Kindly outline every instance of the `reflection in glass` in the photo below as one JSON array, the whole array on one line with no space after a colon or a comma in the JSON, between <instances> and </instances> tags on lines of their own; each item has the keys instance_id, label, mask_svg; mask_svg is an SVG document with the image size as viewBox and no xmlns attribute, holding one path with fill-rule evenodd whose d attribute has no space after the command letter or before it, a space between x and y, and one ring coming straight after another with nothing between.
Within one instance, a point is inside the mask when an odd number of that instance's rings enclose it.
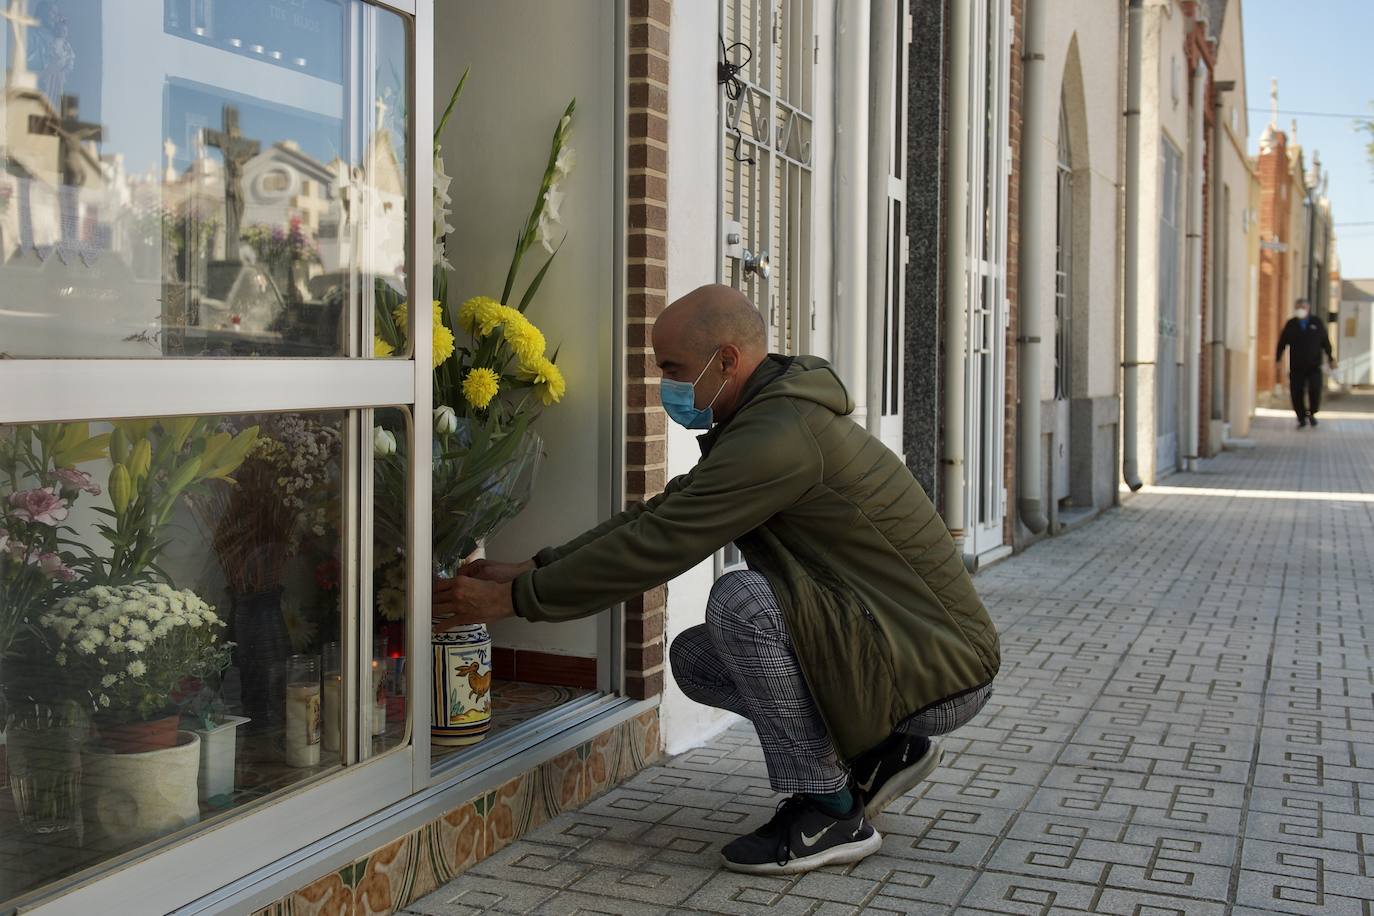
<instances>
[{"instance_id":1,"label":"reflection in glass","mask_svg":"<svg viewBox=\"0 0 1374 916\"><path fill-rule=\"evenodd\" d=\"M354 0L240 0L232 4L190 0L0 0L5 5L4 82L0 121L0 350L11 356L347 356L349 316L357 314L379 285L405 289L407 34L399 16ZM348 67L358 37L349 21L362 24L368 68Z\"/></svg>"},{"instance_id":2,"label":"reflection in glass","mask_svg":"<svg viewBox=\"0 0 1374 916\"><path fill-rule=\"evenodd\" d=\"M0 901L66 875L339 766L342 680L354 668L340 664L346 413L315 412L0 426L0 681L6 702L9 781L0 788L0 853L11 865L0 870ZM403 705L387 717L403 737L406 718ZM333 734L323 720L325 702L332 702Z\"/></svg>"}]
</instances>

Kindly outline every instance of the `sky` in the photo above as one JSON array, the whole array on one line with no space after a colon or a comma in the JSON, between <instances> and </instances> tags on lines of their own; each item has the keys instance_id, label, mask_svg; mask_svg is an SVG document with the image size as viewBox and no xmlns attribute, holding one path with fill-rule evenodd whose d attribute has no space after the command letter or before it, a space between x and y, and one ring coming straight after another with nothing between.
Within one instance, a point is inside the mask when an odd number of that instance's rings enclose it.
<instances>
[{"instance_id":1,"label":"sky","mask_svg":"<svg viewBox=\"0 0 1374 916\"><path fill-rule=\"evenodd\" d=\"M1374 115L1374 80L1364 68L1374 50L1374 0L1241 0L1250 133L1249 153L1258 153L1258 140L1270 118L1270 78L1278 78L1279 127L1286 132L1295 117L1307 166L1315 149L1330 176L1328 192L1335 221L1342 274L1347 278L1374 277L1374 170L1364 150L1369 136L1355 132L1350 115ZM1321 117L1287 112L1334 113L1348 117Z\"/></svg>"}]
</instances>

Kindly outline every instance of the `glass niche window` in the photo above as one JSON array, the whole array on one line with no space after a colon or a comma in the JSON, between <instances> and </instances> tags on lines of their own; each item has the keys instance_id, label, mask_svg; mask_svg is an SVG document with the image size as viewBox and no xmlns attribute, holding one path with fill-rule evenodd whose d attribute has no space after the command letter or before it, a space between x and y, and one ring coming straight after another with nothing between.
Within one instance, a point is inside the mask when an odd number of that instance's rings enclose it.
<instances>
[{"instance_id":1,"label":"glass niche window","mask_svg":"<svg viewBox=\"0 0 1374 916\"><path fill-rule=\"evenodd\" d=\"M350 633L343 586L350 557L345 508L351 439L361 412L329 411L2 426L0 430L0 674L4 689L7 786L0 790L0 901L147 844L406 742L408 721L404 690L405 642L388 643L382 617L372 631L372 681L358 684L360 714L353 739L344 699L365 642ZM410 602L404 576L385 582L390 601L403 609ZM406 412L389 409L391 427L405 430Z\"/></svg>"},{"instance_id":2,"label":"glass niche window","mask_svg":"<svg viewBox=\"0 0 1374 916\"><path fill-rule=\"evenodd\" d=\"M404 290L407 227L406 22L396 14L353 0L241 0L218 4L205 0L8 0L3 56L5 116L0 124L0 351L11 357L372 357L371 335L353 334L351 317L368 307L379 285Z\"/></svg>"}]
</instances>

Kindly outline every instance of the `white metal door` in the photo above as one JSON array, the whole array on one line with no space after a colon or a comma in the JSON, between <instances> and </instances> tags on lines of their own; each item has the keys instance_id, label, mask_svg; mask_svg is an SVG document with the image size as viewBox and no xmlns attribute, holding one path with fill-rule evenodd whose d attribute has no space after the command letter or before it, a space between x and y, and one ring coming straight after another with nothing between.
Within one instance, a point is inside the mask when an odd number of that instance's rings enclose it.
<instances>
[{"instance_id":1,"label":"white metal door","mask_svg":"<svg viewBox=\"0 0 1374 916\"><path fill-rule=\"evenodd\" d=\"M814 0L722 0L720 11L724 97L721 109L721 204L723 252L720 280L741 290L762 310L769 326L771 351L785 353L806 352L814 322L812 254L813 240L812 172L814 77L817 52Z\"/></svg>"},{"instance_id":2,"label":"white metal door","mask_svg":"<svg viewBox=\"0 0 1374 916\"><path fill-rule=\"evenodd\" d=\"M1055 382L1056 430L1052 460L1052 497L1057 503L1070 495L1071 428L1070 409L1073 383L1072 372L1072 333L1073 287L1072 277L1073 197L1071 155L1066 114L1061 98L1057 167L1055 306Z\"/></svg>"},{"instance_id":3,"label":"white metal door","mask_svg":"<svg viewBox=\"0 0 1374 916\"><path fill-rule=\"evenodd\" d=\"M970 98L974 100L970 115L969 171L968 310L966 484L969 552L979 555L1003 546L1006 496L1004 485L1004 427L1007 311L1006 296L1006 253L1008 176L1010 164L1009 129L1009 71L1012 24L1008 0L972 0L975 36L970 61Z\"/></svg>"},{"instance_id":4,"label":"white metal door","mask_svg":"<svg viewBox=\"0 0 1374 916\"><path fill-rule=\"evenodd\" d=\"M907 57L910 40L910 17L906 0L897 0L895 22L874 24L875 28L895 28L899 37L896 43L894 65L891 70L893 109L888 114L893 120L893 141L888 152L886 235L884 240L885 280L883 289L884 327L871 329L870 334L883 334L883 360L881 368L881 391L879 437L897 455L903 455L904 339L905 272L909 259L909 243L905 231L906 168Z\"/></svg>"}]
</instances>

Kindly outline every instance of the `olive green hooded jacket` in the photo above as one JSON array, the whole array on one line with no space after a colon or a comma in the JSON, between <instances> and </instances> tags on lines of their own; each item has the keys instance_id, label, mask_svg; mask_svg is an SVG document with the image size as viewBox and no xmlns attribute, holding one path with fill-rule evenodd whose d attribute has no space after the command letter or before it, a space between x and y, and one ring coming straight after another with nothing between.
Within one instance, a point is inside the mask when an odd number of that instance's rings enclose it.
<instances>
[{"instance_id":1,"label":"olive green hooded jacket","mask_svg":"<svg viewBox=\"0 0 1374 916\"><path fill-rule=\"evenodd\" d=\"M747 381L737 413L698 439L704 456L691 472L671 480L665 492L614 517L564 546L539 552L536 569L516 579L512 592L516 613L529 620L564 621L595 613L681 575L733 540L751 568L766 576L784 612L802 671L841 755L849 759L881 742L904 719L932 705L990 683L1000 666L999 638L941 517L900 458L847 416L854 407L836 373L821 358L770 356Z\"/></svg>"}]
</instances>

